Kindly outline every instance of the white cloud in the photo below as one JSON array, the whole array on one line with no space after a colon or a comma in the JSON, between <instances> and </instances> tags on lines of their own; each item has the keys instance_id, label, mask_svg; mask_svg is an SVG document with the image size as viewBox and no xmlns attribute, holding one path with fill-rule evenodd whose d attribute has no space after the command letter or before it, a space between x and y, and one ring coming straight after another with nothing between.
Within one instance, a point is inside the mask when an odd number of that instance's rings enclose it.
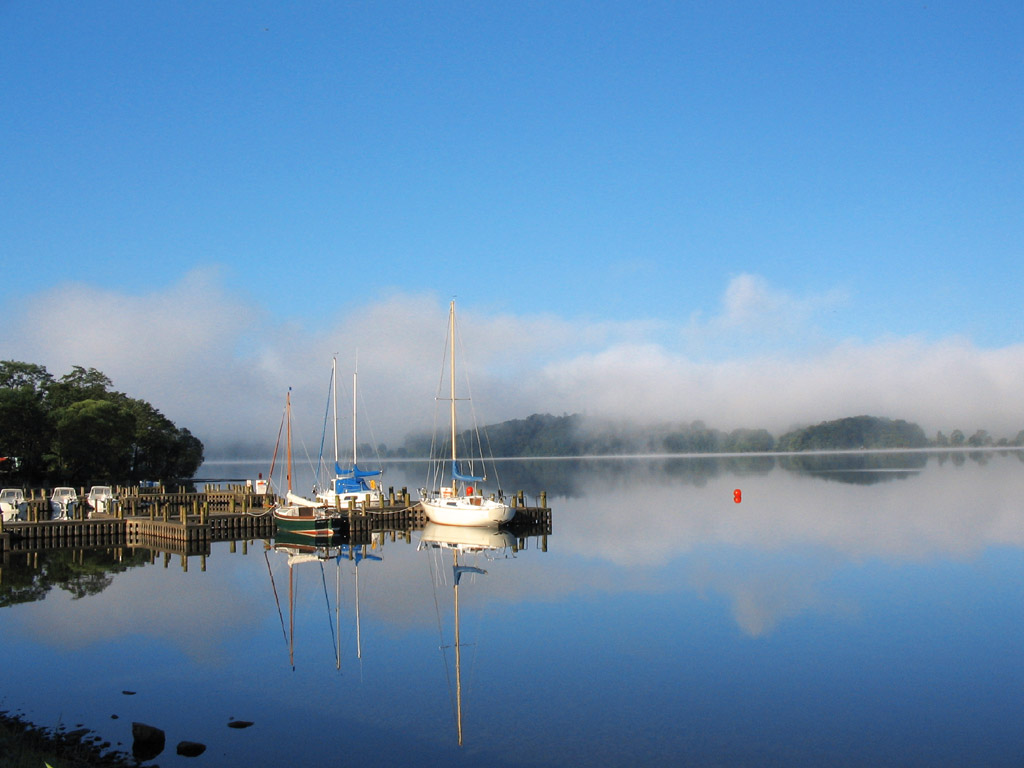
<instances>
[{"instance_id":1,"label":"white cloud","mask_svg":"<svg viewBox=\"0 0 1024 768\"><path fill-rule=\"evenodd\" d=\"M109 376L117 389L146 400L206 441L273 440L286 389L293 386L298 428L310 444L320 436L332 354L338 353L342 390L346 393L358 353L364 438L393 443L431 424L445 338L447 302L429 294L398 294L354 309L313 330L275 321L268 302L284 299L225 284L217 270L195 271L170 288L126 295L86 285L64 285L6 306L7 329L0 343L0 358L40 363L59 377L76 365L96 367ZM763 427L779 434L793 425L864 413L918 421L927 431L982 428L1009 437L1024 427L1024 402L1017 391L1024 376L1024 345L982 350L963 337L931 341L917 337L836 341L808 352L801 347L708 360L664 344L666 325L660 321L621 323L490 313L485 303L460 302L460 323L465 362L478 412L486 423L538 413L579 413L644 420L702 420L716 428ZM784 316L813 316L814 307L829 304L823 297L793 300L755 276L741 274L726 288L722 315L702 327L709 334L738 333L755 340L758 326L778 339Z\"/></svg>"}]
</instances>

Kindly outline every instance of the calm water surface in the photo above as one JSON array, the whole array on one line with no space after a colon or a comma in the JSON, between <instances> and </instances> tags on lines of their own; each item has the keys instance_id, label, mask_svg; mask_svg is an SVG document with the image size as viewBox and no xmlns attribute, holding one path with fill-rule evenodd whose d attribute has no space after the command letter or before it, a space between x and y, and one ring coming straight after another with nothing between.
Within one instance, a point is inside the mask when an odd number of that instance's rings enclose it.
<instances>
[{"instance_id":1,"label":"calm water surface","mask_svg":"<svg viewBox=\"0 0 1024 768\"><path fill-rule=\"evenodd\" d=\"M554 532L487 555L465 556L459 585L459 654L456 660L452 552L385 535L367 550L301 562L280 542L215 543L205 561L141 549L13 555L3 563L0 620L3 667L0 706L43 726L87 727L129 753L133 720L165 729L168 747L150 763L165 766L285 765L368 762L375 765L680 765L1019 766L1024 764L1024 521L1024 463L1018 453L836 457L503 462L499 470L504 488L548 493ZM420 465L388 465L385 485L415 489L424 482ZM203 477L254 477L258 467L226 464L203 467ZM178 757L174 746L183 739L208 745L198 758ZM228 728L231 720L252 721L251 728Z\"/></svg>"}]
</instances>

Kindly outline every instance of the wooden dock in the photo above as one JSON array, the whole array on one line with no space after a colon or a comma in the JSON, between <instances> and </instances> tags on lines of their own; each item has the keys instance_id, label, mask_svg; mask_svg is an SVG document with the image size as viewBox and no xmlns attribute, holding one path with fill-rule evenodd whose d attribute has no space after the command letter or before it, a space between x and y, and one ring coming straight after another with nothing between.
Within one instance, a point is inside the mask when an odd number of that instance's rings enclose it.
<instances>
[{"instance_id":1,"label":"wooden dock","mask_svg":"<svg viewBox=\"0 0 1024 768\"><path fill-rule=\"evenodd\" d=\"M25 521L0 522L0 552L33 551L55 548L86 548L108 546L169 550L183 554L208 554L211 542L272 538L276 532L275 522L266 503L270 500L243 486L232 490L208 490L196 493L127 493L109 516L96 516L67 520L50 520L46 498L31 500ZM406 489L390 490L380 503L363 508L353 506L337 512L347 519L349 541L354 544L369 542L374 533L388 532L409 534L424 527L428 519L417 503L412 502ZM551 511L546 505L546 494L540 494L540 506L528 506L521 491L510 500L516 512L508 527L520 536L545 536L551 533Z\"/></svg>"}]
</instances>

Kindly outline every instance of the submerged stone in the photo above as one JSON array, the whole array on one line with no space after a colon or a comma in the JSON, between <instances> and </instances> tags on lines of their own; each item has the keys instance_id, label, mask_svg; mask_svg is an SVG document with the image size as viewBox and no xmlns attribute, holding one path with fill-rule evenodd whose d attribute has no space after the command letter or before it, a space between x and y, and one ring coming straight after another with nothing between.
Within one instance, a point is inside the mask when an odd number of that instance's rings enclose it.
<instances>
[{"instance_id":1,"label":"submerged stone","mask_svg":"<svg viewBox=\"0 0 1024 768\"><path fill-rule=\"evenodd\" d=\"M182 741L178 743L176 750L178 755L188 757L196 757L202 754L206 750L206 745L199 743L188 741Z\"/></svg>"},{"instance_id":2,"label":"submerged stone","mask_svg":"<svg viewBox=\"0 0 1024 768\"><path fill-rule=\"evenodd\" d=\"M165 734L163 730L143 723L133 722L132 727L133 740L132 753L136 760L141 761L153 759L163 751L165 744Z\"/></svg>"}]
</instances>

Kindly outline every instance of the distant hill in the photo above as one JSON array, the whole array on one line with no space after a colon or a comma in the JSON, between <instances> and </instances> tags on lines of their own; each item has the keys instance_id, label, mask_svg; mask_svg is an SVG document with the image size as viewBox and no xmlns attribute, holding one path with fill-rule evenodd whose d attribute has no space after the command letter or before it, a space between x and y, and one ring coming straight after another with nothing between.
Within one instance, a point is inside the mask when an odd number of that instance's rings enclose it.
<instances>
[{"instance_id":1,"label":"distant hill","mask_svg":"<svg viewBox=\"0 0 1024 768\"><path fill-rule=\"evenodd\" d=\"M922 448L929 444L924 431L916 424L905 421L864 415L825 422L784 434L778 439L777 450L786 451L860 449L901 448Z\"/></svg>"}]
</instances>

